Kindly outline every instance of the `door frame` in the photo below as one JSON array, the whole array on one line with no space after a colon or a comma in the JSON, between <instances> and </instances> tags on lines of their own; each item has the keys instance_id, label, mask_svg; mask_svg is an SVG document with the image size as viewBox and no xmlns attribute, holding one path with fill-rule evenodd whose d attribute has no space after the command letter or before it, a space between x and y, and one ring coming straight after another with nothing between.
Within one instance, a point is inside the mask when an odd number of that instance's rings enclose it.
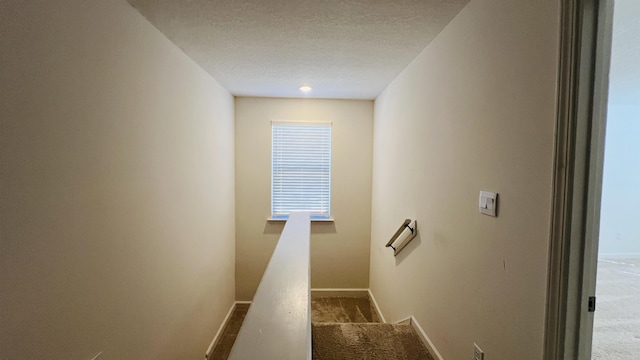
<instances>
[{"instance_id":1,"label":"door frame","mask_svg":"<svg viewBox=\"0 0 640 360\"><path fill-rule=\"evenodd\" d=\"M608 93L608 80L613 12L613 0L561 0L560 47L554 169L546 318L544 360L590 359L593 324L593 312L588 311L589 296L595 296L595 287L604 147Z\"/></svg>"}]
</instances>

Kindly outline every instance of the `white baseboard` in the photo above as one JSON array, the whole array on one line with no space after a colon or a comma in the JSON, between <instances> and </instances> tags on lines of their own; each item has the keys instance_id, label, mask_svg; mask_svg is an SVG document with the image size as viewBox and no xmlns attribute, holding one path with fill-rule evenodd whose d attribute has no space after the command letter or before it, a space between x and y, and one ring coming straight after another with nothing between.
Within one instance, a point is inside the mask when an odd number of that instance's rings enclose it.
<instances>
[{"instance_id":1,"label":"white baseboard","mask_svg":"<svg viewBox=\"0 0 640 360\"><path fill-rule=\"evenodd\" d=\"M430 339L417 321L414 316L409 317L398 323L405 323L408 321L410 325L414 328L420 338L431 354L435 356L437 360L443 360L443 358L436 348L432 341Z\"/></svg>"},{"instance_id":2,"label":"white baseboard","mask_svg":"<svg viewBox=\"0 0 640 360\"><path fill-rule=\"evenodd\" d=\"M209 346L206 351L204 356L205 360L209 360L213 350L217 344L219 340L219 338L230 319L232 314L234 310L238 304L251 304L251 301L235 301L230 308L222 322Z\"/></svg>"},{"instance_id":3,"label":"white baseboard","mask_svg":"<svg viewBox=\"0 0 640 360\"><path fill-rule=\"evenodd\" d=\"M374 296L371 290L369 289L367 289L369 296L370 300L371 300L378 315L382 322L382 323L386 323L386 320L382 313Z\"/></svg>"},{"instance_id":4,"label":"white baseboard","mask_svg":"<svg viewBox=\"0 0 640 360\"><path fill-rule=\"evenodd\" d=\"M311 298L323 297L340 296L368 296L368 289L364 288L311 288Z\"/></svg>"}]
</instances>

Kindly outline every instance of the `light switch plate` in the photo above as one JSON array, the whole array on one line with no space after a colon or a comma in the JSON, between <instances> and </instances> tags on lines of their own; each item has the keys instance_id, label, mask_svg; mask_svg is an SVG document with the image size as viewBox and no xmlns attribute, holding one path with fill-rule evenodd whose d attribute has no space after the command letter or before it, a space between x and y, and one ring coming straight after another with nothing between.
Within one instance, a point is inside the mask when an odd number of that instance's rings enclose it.
<instances>
[{"instance_id":1,"label":"light switch plate","mask_svg":"<svg viewBox=\"0 0 640 360\"><path fill-rule=\"evenodd\" d=\"M479 211L484 214L495 217L497 216L497 202L498 194L496 193L485 191L480 191L479 200Z\"/></svg>"}]
</instances>

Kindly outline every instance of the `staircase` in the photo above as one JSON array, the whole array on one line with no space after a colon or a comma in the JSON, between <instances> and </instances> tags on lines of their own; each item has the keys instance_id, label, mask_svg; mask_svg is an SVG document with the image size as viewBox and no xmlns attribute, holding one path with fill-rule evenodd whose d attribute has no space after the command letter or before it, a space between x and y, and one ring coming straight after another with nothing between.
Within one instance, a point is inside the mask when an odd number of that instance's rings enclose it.
<instances>
[{"instance_id":1,"label":"staircase","mask_svg":"<svg viewBox=\"0 0 640 360\"><path fill-rule=\"evenodd\" d=\"M312 299L312 330L313 360L322 360L359 359L366 360L434 360L411 325L387 324L381 322L368 297L321 297Z\"/></svg>"},{"instance_id":2,"label":"staircase","mask_svg":"<svg viewBox=\"0 0 640 360\"><path fill-rule=\"evenodd\" d=\"M300 359L325 360L434 360L411 325L389 324L381 323L377 312L370 301L368 291L316 291L310 294L310 214L302 212L297 212L290 215L255 294L250 309L237 304L232 315L220 335L216 335L212 348L204 357L209 360Z\"/></svg>"},{"instance_id":3,"label":"staircase","mask_svg":"<svg viewBox=\"0 0 640 360\"><path fill-rule=\"evenodd\" d=\"M311 300L312 314L312 343L313 360L434 360L410 324L406 325L381 323L378 315L368 297L319 297ZM239 304L234 311L221 337L212 354L211 359L216 360L226 360L248 309L248 305Z\"/></svg>"}]
</instances>

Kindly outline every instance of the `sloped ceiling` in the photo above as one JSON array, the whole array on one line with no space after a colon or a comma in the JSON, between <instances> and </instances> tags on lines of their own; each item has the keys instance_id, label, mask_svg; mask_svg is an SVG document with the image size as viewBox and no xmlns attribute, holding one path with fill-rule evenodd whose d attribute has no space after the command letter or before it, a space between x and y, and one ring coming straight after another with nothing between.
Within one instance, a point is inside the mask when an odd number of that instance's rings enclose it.
<instances>
[{"instance_id":1,"label":"sloped ceiling","mask_svg":"<svg viewBox=\"0 0 640 360\"><path fill-rule=\"evenodd\" d=\"M428 44L466 4L469 0L354 0L350 1L330 0L188 0L129 0L130 4L147 18L150 22L236 96L295 97L374 99ZM313 85L313 91L306 96L297 88L303 84Z\"/></svg>"}]
</instances>

